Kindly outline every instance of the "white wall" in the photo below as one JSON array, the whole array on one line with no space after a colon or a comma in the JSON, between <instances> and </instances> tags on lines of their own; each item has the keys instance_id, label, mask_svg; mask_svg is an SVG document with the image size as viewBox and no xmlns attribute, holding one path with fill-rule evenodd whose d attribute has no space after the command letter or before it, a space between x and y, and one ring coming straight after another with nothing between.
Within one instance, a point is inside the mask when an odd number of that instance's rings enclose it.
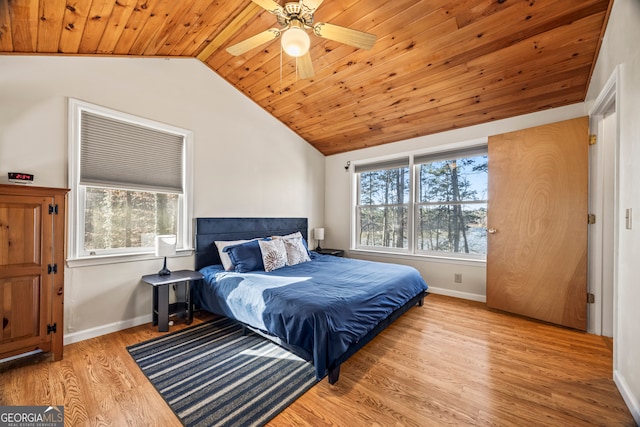
<instances>
[{"instance_id":1,"label":"white wall","mask_svg":"<svg viewBox=\"0 0 640 427\"><path fill-rule=\"evenodd\" d=\"M380 146L326 157L325 236L326 240L322 246L333 248L350 248L351 172L345 172L345 163L407 153L427 150L433 147L458 143L487 137L493 135L578 117L585 115L584 105L580 103L574 105L465 128L417 138ZM351 257L376 261L397 262L413 266L419 270L427 282L432 292L486 302L486 264L482 262L460 262L437 260L432 258L391 255L378 255L356 251L348 251ZM454 283L454 277L456 273L462 274L462 283Z\"/></svg>"},{"instance_id":2,"label":"white wall","mask_svg":"<svg viewBox=\"0 0 640 427\"><path fill-rule=\"evenodd\" d=\"M615 69L620 66L620 88L616 106L619 123L618 141L619 149L619 169L618 174L619 192L617 241L617 262L615 266L617 279L614 314L614 378L637 423L640 424L640 311L636 305L640 300L640 262L640 184L640 81L640 46L637 42L640 38L640 0L615 0L587 96L587 108L591 107ZM635 220L632 230L625 229L625 211L628 207L633 209Z\"/></svg>"},{"instance_id":3,"label":"white wall","mask_svg":"<svg viewBox=\"0 0 640 427\"><path fill-rule=\"evenodd\" d=\"M35 173L35 185L67 188L67 96L194 131L194 216L283 216L308 217L310 229L324 222L324 157L307 143L195 59L100 58L31 56L0 56L0 180L4 180L8 171ZM162 266L159 259L105 265L67 268L65 272L65 343L150 320L151 288L139 280L142 275L156 272ZM169 259L169 269L193 268L193 256Z\"/></svg>"}]
</instances>

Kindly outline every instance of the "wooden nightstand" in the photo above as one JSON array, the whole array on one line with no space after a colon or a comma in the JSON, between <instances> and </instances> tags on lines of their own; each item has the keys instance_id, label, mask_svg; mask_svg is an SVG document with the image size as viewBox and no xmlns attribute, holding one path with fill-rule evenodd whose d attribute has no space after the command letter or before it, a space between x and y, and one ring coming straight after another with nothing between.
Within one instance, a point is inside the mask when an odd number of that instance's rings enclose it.
<instances>
[{"instance_id":1,"label":"wooden nightstand","mask_svg":"<svg viewBox=\"0 0 640 427\"><path fill-rule=\"evenodd\" d=\"M191 282L203 279L203 275L199 272L188 270L172 271L170 274L161 276L157 274L144 275L141 280L153 286L152 319L152 325L158 325L159 332L167 332L169 329L169 321L168 319L170 314L179 314L186 318L186 323L191 324L193 317L193 308ZM177 302L169 305L169 285L173 284L177 285L176 292Z\"/></svg>"},{"instance_id":2,"label":"wooden nightstand","mask_svg":"<svg viewBox=\"0 0 640 427\"><path fill-rule=\"evenodd\" d=\"M344 250L337 249L333 249L323 248L319 250L316 250L317 253L324 255L330 255L339 257L343 257L344 255Z\"/></svg>"}]
</instances>

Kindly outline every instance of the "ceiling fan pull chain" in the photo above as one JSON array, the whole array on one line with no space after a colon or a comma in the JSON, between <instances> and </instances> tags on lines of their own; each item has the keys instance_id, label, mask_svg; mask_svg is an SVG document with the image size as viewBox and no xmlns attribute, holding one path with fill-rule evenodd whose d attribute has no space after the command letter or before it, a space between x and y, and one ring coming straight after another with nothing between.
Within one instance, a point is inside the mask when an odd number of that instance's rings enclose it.
<instances>
[{"instance_id":1,"label":"ceiling fan pull chain","mask_svg":"<svg viewBox=\"0 0 640 427\"><path fill-rule=\"evenodd\" d=\"M282 94L282 75L283 57L283 49L281 44L280 55L280 94Z\"/></svg>"}]
</instances>

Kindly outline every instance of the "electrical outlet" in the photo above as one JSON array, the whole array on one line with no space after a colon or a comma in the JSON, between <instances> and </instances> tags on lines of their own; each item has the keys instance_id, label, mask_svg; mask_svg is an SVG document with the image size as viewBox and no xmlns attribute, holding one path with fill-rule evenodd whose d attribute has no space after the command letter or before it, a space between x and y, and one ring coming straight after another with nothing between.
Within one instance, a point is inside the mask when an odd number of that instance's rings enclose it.
<instances>
[{"instance_id":1,"label":"electrical outlet","mask_svg":"<svg viewBox=\"0 0 640 427\"><path fill-rule=\"evenodd\" d=\"M454 282L457 283L462 283L462 274L458 273L455 273L454 276Z\"/></svg>"}]
</instances>

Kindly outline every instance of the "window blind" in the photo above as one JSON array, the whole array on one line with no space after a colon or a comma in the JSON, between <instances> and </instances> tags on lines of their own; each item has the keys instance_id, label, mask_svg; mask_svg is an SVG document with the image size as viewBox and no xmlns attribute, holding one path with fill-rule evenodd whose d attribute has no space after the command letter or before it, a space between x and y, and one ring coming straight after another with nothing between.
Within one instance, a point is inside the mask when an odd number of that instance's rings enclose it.
<instances>
[{"instance_id":1,"label":"window blind","mask_svg":"<svg viewBox=\"0 0 640 427\"><path fill-rule=\"evenodd\" d=\"M414 164L429 163L439 161L452 160L462 158L476 157L477 156L486 155L488 150L486 145L477 146L454 150L418 155L414 157Z\"/></svg>"},{"instance_id":2,"label":"window blind","mask_svg":"<svg viewBox=\"0 0 640 427\"><path fill-rule=\"evenodd\" d=\"M373 163L363 164L359 165L355 165L354 170L357 173L368 172L377 170L392 169L409 166L409 157L394 159Z\"/></svg>"},{"instance_id":3,"label":"window blind","mask_svg":"<svg viewBox=\"0 0 640 427\"><path fill-rule=\"evenodd\" d=\"M183 193L183 167L184 137L144 126L88 112L82 111L81 118L80 184L98 186L124 188L135 190L150 190L175 193Z\"/></svg>"}]
</instances>

